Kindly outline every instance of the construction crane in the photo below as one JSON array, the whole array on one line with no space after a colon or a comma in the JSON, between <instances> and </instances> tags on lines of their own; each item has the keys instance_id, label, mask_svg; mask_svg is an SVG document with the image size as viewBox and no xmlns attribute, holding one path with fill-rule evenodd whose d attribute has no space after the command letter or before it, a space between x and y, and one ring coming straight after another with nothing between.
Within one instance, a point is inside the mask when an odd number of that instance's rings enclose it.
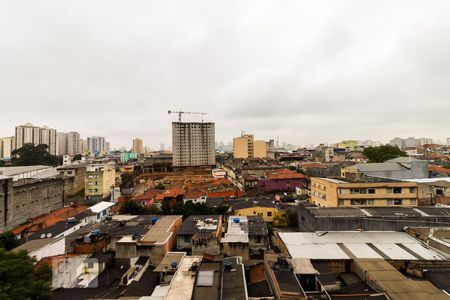
<instances>
[{"instance_id":1,"label":"construction crane","mask_svg":"<svg viewBox=\"0 0 450 300\"><path fill-rule=\"evenodd\" d=\"M182 113L183 114L193 114L202 115L202 123L203 121L203 115L205 115L208 113L198 112L187 112L179 110L178 111L168 110L168 114L178 114L178 121L181 122Z\"/></svg>"}]
</instances>

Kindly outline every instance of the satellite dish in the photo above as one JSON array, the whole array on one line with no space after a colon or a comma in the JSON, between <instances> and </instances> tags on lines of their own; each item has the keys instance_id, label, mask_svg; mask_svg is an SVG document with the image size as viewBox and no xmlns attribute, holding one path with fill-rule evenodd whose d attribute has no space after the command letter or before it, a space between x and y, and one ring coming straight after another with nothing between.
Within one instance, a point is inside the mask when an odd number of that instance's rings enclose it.
<instances>
[{"instance_id":1,"label":"satellite dish","mask_svg":"<svg viewBox=\"0 0 450 300\"><path fill-rule=\"evenodd\" d=\"M45 238L46 235L44 233L40 235L41 240L42 239Z\"/></svg>"},{"instance_id":2,"label":"satellite dish","mask_svg":"<svg viewBox=\"0 0 450 300\"><path fill-rule=\"evenodd\" d=\"M47 238L51 238L52 234L50 233L48 233L47 236Z\"/></svg>"}]
</instances>

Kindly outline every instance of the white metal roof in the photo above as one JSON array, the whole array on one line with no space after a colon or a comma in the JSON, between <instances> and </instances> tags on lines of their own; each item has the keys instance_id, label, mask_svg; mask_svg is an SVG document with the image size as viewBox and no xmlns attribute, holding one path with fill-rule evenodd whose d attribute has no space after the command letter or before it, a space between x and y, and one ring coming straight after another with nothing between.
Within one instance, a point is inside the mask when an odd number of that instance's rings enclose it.
<instances>
[{"instance_id":1,"label":"white metal roof","mask_svg":"<svg viewBox=\"0 0 450 300\"><path fill-rule=\"evenodd\" d=\"M107 209L115 205L115 203L110 202L102 201L88 208L93 212L96 213L98 213Z\"/></svg>"},{"instance_id":2,"label":"white metal roof","mask_svg":"<svg viewBox=\"0 0 450 300\"><path fill-rule=\"evenodd\" d=\"M441 181L445 181L450 182L450 177L439 177L435 178L426 178L408 179L403 179L403 181L411 182L422 183L431 183Z\"/></svg>"},{"instance_id":3,"label":"white metal roof","mask_svg":"<svg viewBox=\"0 0 450 300\"><path fill-rule=\"evenodd\" d=\"M382 258L398 260L416 260L420 259L439 260L445 259L436 252L423 245L420 241L415 239L407 234L402 232L379 232L339 231L331 232L302 232L280 233L278 234L286 246L290 254L294 258L327 259L344 259L367 258Z\"/></svg>"}]
</instances>

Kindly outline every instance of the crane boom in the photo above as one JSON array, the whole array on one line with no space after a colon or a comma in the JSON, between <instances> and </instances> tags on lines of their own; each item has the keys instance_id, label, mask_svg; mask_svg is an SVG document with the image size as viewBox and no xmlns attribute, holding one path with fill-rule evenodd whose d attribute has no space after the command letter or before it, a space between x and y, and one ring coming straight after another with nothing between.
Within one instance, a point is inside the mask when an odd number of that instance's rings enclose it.
<instances>
[{"instance_id":1,"label":"crane boom","mask_svg":"<svg viewBox=\"0 0 450 300\"><path fill-rule=\"evenodd\" d=\"M178 114L178 121L181 122L182 113L183 114L194 114L205 115L208 113L200 112L187 112L179 110L178 111L168 110L168 114ZM202 121L203 123L203 118Z\"/></svg>"}]
</instances>

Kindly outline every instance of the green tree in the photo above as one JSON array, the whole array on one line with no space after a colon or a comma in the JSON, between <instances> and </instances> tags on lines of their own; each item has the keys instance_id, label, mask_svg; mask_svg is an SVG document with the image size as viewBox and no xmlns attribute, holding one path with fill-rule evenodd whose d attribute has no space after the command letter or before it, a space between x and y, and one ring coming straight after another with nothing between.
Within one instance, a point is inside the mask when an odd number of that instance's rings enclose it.
<instances>
[{"instance_id":1,"label":"green tree","mask_svg":"<svg viewBox=\"0 0 450 300\"><path fill-rule=\"evenodd\" d=\"M51 299L51 271L49 267L45 266L36 269L34 265L35 264L35 260L29 257L25 251L21 251L17 253L13 252L9 252L4 249L0 249L0 299L15 299L19 300L24 299Z\"/></svg>"},{"instance_id":2,"label":"green tree","mask_svg":"<svg viewBox=\"0 0 450 300\"><path fill-rule=\"evenodd\" d=\"M373 163L384 162L391 159L399 157L405 157L407 156L406 152L402 151L398 147L389 145L382 145L382 146L366 148L363 152L363 155L367 157L369 160L369 162Z\"/></svg>"},{"instance_id":3,"label":"green tree","mask_svg":"<svg viewBox=\"0 0 450 300\"><path fill-rule=\"evenodd\" d=\"M73 157L73 161L77 161L82 159L82 155L81 154L77 154Z\"/></svg>"},{"instance_id":4,"label":"green tree","mask_svg":"<svg viewBox=\"0 0 450 300\"><path fill-rule=\"evenodd\" d=\"M126 172L121 174L121 183L120 185L121 189L132 188L134 187L134 175L135 174Z\"/></svg>"},{"instance_id":5,"label":"green tree","mask_svg":"<svg viewBox=\"0 0 450 300\"><path fill-rule=\"evenodd\" d=\"M6 165L5 161L1 160L0 161L0 167L4 167Z\"/></svg>"},{"instance_id":6,"label":"green tree","mask_svg":"<svg viewBox=\"0 0 450 300\"><path fill-rule=\"evenodd\" d=\"M45 165L56 166L62 164L62 158L57 156L51 155L48 151L48 145L42 144L36 146L32 144L24 144L21 148L17 149L12 152L12 165L15 166Z\"/></svg>"},{"instance_id":7,"label":"green tree","mask_svg":"<svg viewBox=\"0 0 450 300\"><path fill-rule=\"evenodd\" d=\"M15 238L14 234L13 234L10 232L5 232L7 233L0 234L0 248L3 248L7 250L10 250L16 247L17 243L17 241Z\"/></svg>"},{"instance_id":8,"label":"green tree","mask_svg":"<svg viewBox=\"0 0 450 300\"><path fill-rule=\"evenodd\" d=\"M123 214L127 214L136 215L145 214L145 208L133 201L126 200L123 204L120 209L120 213Z\"/></svg>"}]
</instances>

